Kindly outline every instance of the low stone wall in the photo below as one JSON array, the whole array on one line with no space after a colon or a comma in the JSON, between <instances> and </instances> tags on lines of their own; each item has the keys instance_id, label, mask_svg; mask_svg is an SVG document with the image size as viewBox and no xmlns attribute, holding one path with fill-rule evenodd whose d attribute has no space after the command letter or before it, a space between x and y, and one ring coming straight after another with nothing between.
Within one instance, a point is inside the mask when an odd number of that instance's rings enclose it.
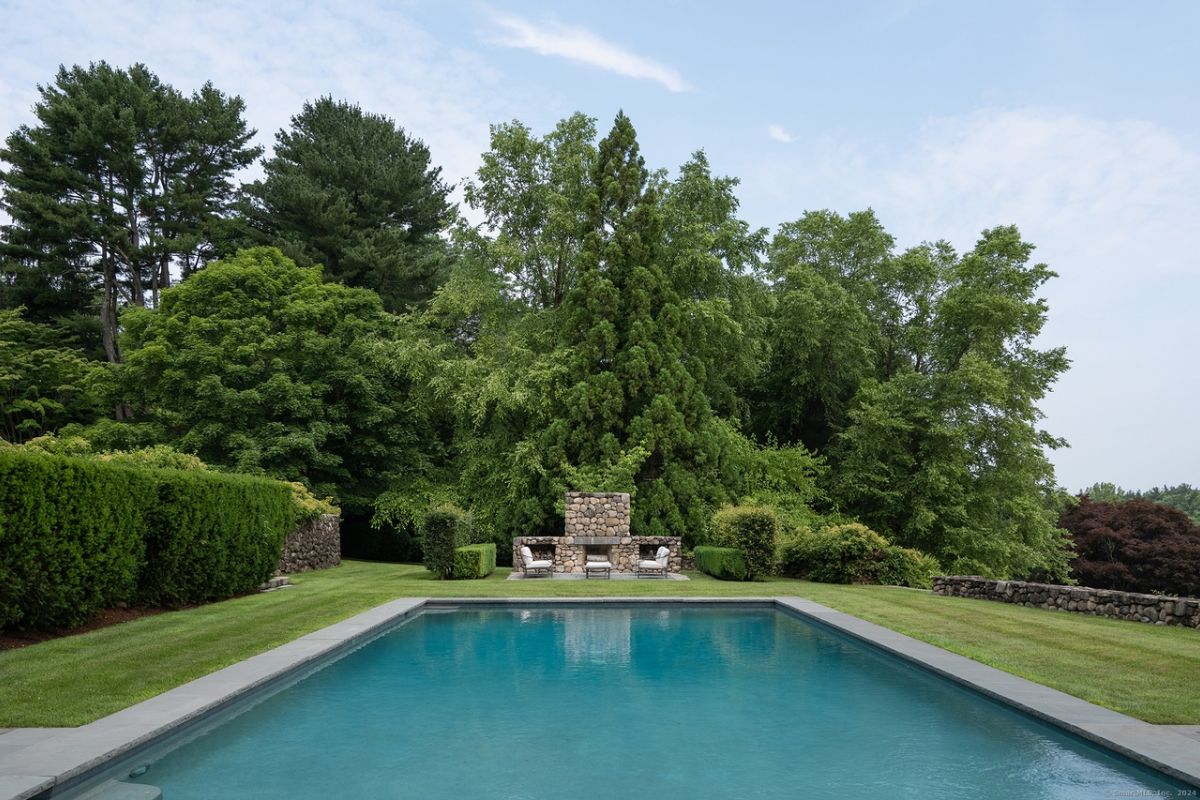
<instances>
[{"instance_id":1,"label":"low stone wall","mask_svg":"<svg viewBox=\"0 0 1200 800\"><path fill-rule=\"evenodd\" d=\"M336 566L341 562L340 536L340 518L336 515L326 514L305 522L288 534L286 538L278 567L276 573L287 574Z\"/></svg>"},{"instance_id":2,"label":"low stone wall","mask_svg":"<svg viewBox=\"0 0 1200 800\"><path fill-rule=\"evenodd\" d=\"M1200 628L1200 599L1168 597L1119 591L1016 581L998 581L975 576L940 576L933 578L933 593L943 595L984 599L1032 607L1055 609L1099 616L1158 624Z\"/></svg>"},{"instance_id":3,"label":"low stone wall","mask_svg":"<svg viewBox=\"0 0 1200 800\"><path fill-rule=\"evenodd\" d=\"M522 562L520 551L521 546L529 546L536 560L553 560L555 572L572 573L583 573L586 557L589 552L606 554L615 572L634 572L638 558L652 559L659 546L667 546L671 553L668 563L668 572L679 573L682 567L682 543L680 537L634 536L610 537L576 536L558 536L516 537L513 542L513 567L519 571Z\"/></svg>"}]
</instances>

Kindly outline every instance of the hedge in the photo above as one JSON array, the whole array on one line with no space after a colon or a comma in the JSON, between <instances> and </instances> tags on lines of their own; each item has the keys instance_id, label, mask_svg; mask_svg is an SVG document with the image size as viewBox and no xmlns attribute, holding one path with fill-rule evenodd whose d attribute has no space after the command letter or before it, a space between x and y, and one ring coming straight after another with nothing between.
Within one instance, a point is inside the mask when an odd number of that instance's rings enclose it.
<instances>
[{"instance_id":1,"label":"hedge","mask_svg":"<svg viewBox=\"0 0 1200 800\"><path fill-rule=\"evenodd\" d=\"M483 578L495 571L496 565L497 548L495 544L490 542L459 547L455 550L453 573L454 579L474 579Z\"/></svg>"},{"instance_id":2,"label":"hedge","mask_svg":"<svg viewBox=\"0 0 1200 800\"><path fill-rule=\"evenodd\" d=\"M778 515L772 508L761 506L730 506L718 510L712 517L712 544L722 547L737 549L743 554L748 581L769 575L775 571L777 543L780 527Z\"/></svg>"},{"instance_id":3,"label":"hedge","mask_svg":"<svg viewBox=\"0 0 1200 800\"><path fill-rule=\"evenodd\" d=\"M457 549L470 544L470 517L465 511L451 504L444 504L430 509L423 515L420 532L424 566L441 579L449 579L454 577Z\"/></svg>"},{"instance_id":4,"label":"hedge","mask_svg":"<svg viewBox=\"0 0 1200 800\"><path fill-rule=\"evenodd\" d=\"M80 625L100 609L126 604L179 605L217 599L251 591L268 578L277 565L284 538L295 520L289 485L263 478L207 472L156 469L14 449L0 450L0 628L59 628Z\"/></svg>"},{"instance_id":5,"label":"hedge","mask_svg":"<svg viewBox=\"0 0 1200 800\"><path fill-rule=\"evenodd\" d=\"M741 581L752 580L751 574L747 566L744 553L736 548L705 546L697 546L693 553L696 569L719 579Z\"/></svg>"}]
</instances>

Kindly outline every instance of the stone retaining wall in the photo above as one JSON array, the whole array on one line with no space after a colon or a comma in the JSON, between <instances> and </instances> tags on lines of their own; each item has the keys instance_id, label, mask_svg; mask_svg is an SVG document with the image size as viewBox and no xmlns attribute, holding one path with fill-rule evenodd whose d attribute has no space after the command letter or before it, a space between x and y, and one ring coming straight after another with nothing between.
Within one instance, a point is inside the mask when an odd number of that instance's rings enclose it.
<instances>
[{"instance_id":1,"label":"stone retaining wall","mask_svg":"<svg viewBox=\"0 0 1200 800\"><path fill-rule=\"evenodd\" d=\"M340 537L340 518L336 515L326 514L305 522L287 535L276 573L286 574L337 566L341 560Z\"/></svg>"},{"instance_id":2,"label":"stone retaining wall","mask_svg":"<svg viewBox=\"0 0 1200 800\"><path fill-rule=\"evenodd\" d=\"M1062 610L1111 618L1159 624L1200 628L1200 599L1170 597L1091 588L1012 581L998 581L975 576L940 576L933 578L933 593L942 595L984 599L1032 607Z\"/></svg>"}]
</instances>

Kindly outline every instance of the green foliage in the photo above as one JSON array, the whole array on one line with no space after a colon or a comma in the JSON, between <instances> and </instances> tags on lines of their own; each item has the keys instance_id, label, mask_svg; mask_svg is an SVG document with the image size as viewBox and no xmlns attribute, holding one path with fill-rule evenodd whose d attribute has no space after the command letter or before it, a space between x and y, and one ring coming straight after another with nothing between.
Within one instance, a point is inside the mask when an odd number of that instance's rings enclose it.
<instances>
[{"instance_id":1,"label":"green foliage","mask_svg":"<svg viewBox=\"0 0 1200 800\"><path fill-rule=\"evenodd\" d=\"M730 506L718 510L713 516L711 526L711 538L713 543L720 547L737 549L743 555L747 580L751 580L773 574L776 567L776 554L780 528L779 518L773 509L760 506Z\"/></svg>"},{"instance_id":2,"label":"green foliage","mask_svg":"<svg viewBox=\"0 0 1200 800\"><path fill-rule=\"evenodd\" d=\"M441 579L451 579L454 575L457 548L468 546L471 537L470 518L468 514L456 506L445 504L427 510L422 517L420 532L423 561L426 568Z\"/></svg>"},{"instance_id":3,"label":"green foliage","mask_svg":"<svg viewBox=\"0 0 1200 800\"><path fill-rule=\"evenodd\" d=\"M1200 524L1200 489L1185 483L1174 486L1157 487L1144 491L1126 490L1112 483L1096 483L1084 490L1080 495L1089 497L1093 501L1117 503L1139 498L1171 506L1185 512L1195 523Z\"/></svg>"},{"instance_id":4,"label":"green foliage","mask_svg":"<svg viewBox=\"0 0 1200 800\"><path fill-rule=\"evenodd\" d=\"M388 310L400 312L427 299L444 279L449 257L438 233L446 228L455 214L447 198L449 188L440 177L440 168L431 167L429 149L385 116L364 112L359 106L322 97L291 118L291 129L278 131L274 155L264 163L265 179L245 187L254 204L248 211L260 242L276 246L303 266L324 264L326 278L377 292Z\"/></svg>"},{"instance_id":5,"label":"green foliage","mask_svg":"<svg viewBox=\"0 0 1200 800\"><path fill-rule=\"evenodd\" d=\"M463 546L455 549L452 576L456 579L474 579L483 578L495 571L497 550L495 543L489 542Z\"/></svg>"},{"instance_id":6,"label":"green foliage","mask_svg":"<svg viewBox=\"0 0 1200 800\"><path fill-rule=\"evenodd\" d=\"M61 332L49 326L24 320L22 310L0 310L0 438L15 443L57 430L70 422L88 422L103 413L101 385L107 380L108 372L99 364L84 358Z\"/></svg>"},{"instance_id":7,"label":"green foliage","mask_svg":"<svg viewBox=\"0 0 1200 800\"><path fill-rule=\"evenodd\" d=\"M95 459L53 455L32 447L0 449L0 627L45 628L70 627L84 622L98 610L124 603L179 605L217 599L254 590L277 566L284 537L297 520L286 484L247 476L223 475L203 470L183 471L132 466Z\"/></svg>"},{"instance_id":8,"label":"green foliage","mask_svg":"<svg viewBox=\"0 0 1200 800\"><path fill-rule=\"evenodd\" d=\"M905 548L892 545L885 550L876 573L876 578L879 584L926 589L932 588L932 577L942 573L939 563L935 558L912 548Z\"/></svg>"},{"instance_id":9,"label":"green foliage","mask_svg":"<svg viewBox=\"0 0 1200 800\"><path fill-rule=\"evenodd\" d=\"M59 628L81 624L97 611L134 598L138 587L139 573L144 561L148 521L145 511L156 502L155 485L140 471L66 457L60 457L22 448L0 448L0 628Z\"/></svg>"},{"instance_id":10,"label":"green foliage","mask_svg":"<svg viewBox=\"0 0 1200 800\"><path fill-rule=\"evenodd\" d=\"M290 487L284 483L250 476L224 474L201 470L191 471L154 470L142 473L156 484L157 497L147 510L146 563L139 580L138 601L153 606L177 606L207 602L253 591L277 569L285 537L298 521Z\"/></svg>"},{"instance_id":11,"label":"green foliage","mask_svg":"<svg viewBox=\"0 0 1200 800\"><path fill-rule=\"evenodd\" d=\"M752 580L746 561L745 555L737 548L708 546L701 545L695 548L693 554L697 570L722 580L747 581Z\"/></svg>"},{"instance_id":12,"label":"green foliage","mask_svg":"<svg viewBox=\"0 0 1200 800\"><path fill-rule=\"evenodd\" d=\"M189 97L162 82L142 64L119 70L103 62L60 68L52 83L39 87L40 96L34 108L37 124L17 128L0 151L0 160L12 165L0 175L4 187L3 208L11 219L0 242L0 267L20 290L18 302L32 302L40 320L95 313L94 286L100 285L99 310L103 347L110 361L121 361L117 323L118 297L137 307L156 302L159 291L170 285L172 266L185 274L205 262L233 196L231 174L256 160L261 150L247 145L254 134L242 117L244 106L239 97L227 97L208 83Z\"/></svg>"},{"instance_id":13,"label":"green foliage","mask_svg":"<svg viewBox=\"0 0 1200 800\"><path fill-rule=\"evenodd\" d=\"M257 248L212 264L165 293L158 311L133 309L125 317L129 353L122 374L127 400L142 419L160 427L167 442L220 468L303 482L319 496L329 496L344 505L366 508L392 476L423 472L430 445L425 410L408 405L407 355L398 334L399 321L385 313L373 292L321 282L319 268L300 268L272 248Z\"/></svg>"},{"instance_id":14,"label":"green foliage","mask_svg":"<svg viewBox=\"0 0 1200 800\"><path fill-rule=\"evenodd\" d=\"M829 458L825 488L834 504L902 544L932 553L947 563L982 563L994 574L1010 576L1065 572L1067 541L1055 524L1061 500L1045 450L1063 444L1039 429L1038 403L1068 363L1062 349L1038 350L1032 345L1045 323L1046 305L1036 294L1053 273L1043 264L1029 264L1032 249L1012 227L987 230L974 249L960 257L945 244L925 245L896 256L890 239L869 212L845 218L821 211L784 228L773 246L771 268L779 277L774 351L779 358L763 380L762 419L785 443L799 438Z\"/></svg>"},{"instance_id":15,"label":"green foliage","mask_svg":"<svg viewBox=\"0 0 1200 800\"><path fill-rule=\"evenodd\" d=\"M784 542L780 554L781 567L784 574L827 583L879 583L928 589L933 576L940 571L937 560L918 551L893 545L860 522L826 526L816 532L802 531Z\"/></svg>"},{"instance_id":16,"label":"green foliage","mask_svg":"<svg viewBox=\"0 0 1200 800\"><path fill-rule=\"evenodd\" d=\"M426 322L453 339L434 389L455 415L460 494L488 525L505 536L557 531L563 490L580 486L614 488L637 494L631 525L641 535L683 535L689 544L704 527L712 510L738 499L755 447L710 405L705 391L724 392L722 404L736 406L732 387L753 369L754 357L741 354L751 331L752 287L743 274L755 251L754 236L735 218L730 181L712 178L699 156L670 186L645 168L630 120L619 114L608 137L593 146L591 121L574 116L546 141L537 142L520 125L495 129L492 150L469 196L484 212L497 239L469 236L469 255L432 306Z\"/></svg>"}]
</instances>

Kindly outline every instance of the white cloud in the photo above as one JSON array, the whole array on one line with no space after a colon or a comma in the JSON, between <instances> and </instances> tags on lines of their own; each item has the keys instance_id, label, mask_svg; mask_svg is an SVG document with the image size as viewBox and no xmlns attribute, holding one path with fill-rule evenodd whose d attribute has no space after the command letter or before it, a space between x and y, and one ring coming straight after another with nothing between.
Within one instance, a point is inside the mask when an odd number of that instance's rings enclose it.
<instances>
[{"instance_id":1,"label":"white cloud","mask_svg":"<svg viewBox=\"0 0 1200 800\"><path fill-rule=\"evenodd\" d=\"M796 218L806 208L828 207L843 211L872 207L903 245L944 237L962 250L972 246L983 228L1012 223L1038 248L1034 255L1061 275L1043 289L1051 310L1042 345L1066 345L1074 364L1044 403L1047 429L1068 439L1073 447L1053 454L1061 483L1075 490L1100 479L1135 487L1200 480L1195 453L1200 452L1200 425L1195 424L1195 398L1200 395L1200 371L1194 368L1200 337L1195 298L1200 296L1200 197L1200 144L1152 122L1105 120L1041 109L989 110L929 121L908 143L832 140L782 158L777 151L745 174L746 209L776 221Z\"/></svg>"},{"instance_id":2,"label":"white cloud","mask_svg":"<svg viewBox=\"0 0 1200 800\"><path fill-rule=\"evenodd\" d=\"M488 144L488 122L517 115L517 92L475 54L439 40L386 0L319 0L301 5L248 4L226 0L145 4L130 0L100 3L66 0L48 15L39 0L7 0L4 18L20 21L0 52L0 132L33 120L30 107L36 99L36 83L50 83L58 66L104 59L120 67L142 60L166 82L188 93L209 79L223 92L241 95L247 106L246 116L269 154L276 130L285 127L304 102L325 94L359 103L367 111L386 114L430 147L434 163L443 167L446 180L456 184L473 172Z\"/></svg>"},{"instance_id":3,"label":"white cloud","mask_svg":"<svg viewBox=\"0 0 1200 800\"><path fill-rule=\"evenodd\" d=\"M789 144L794 142L795 138L779 124L775 123L770 123L767 127L767 135L773 140L780 142Z\"/></svg>"},{"instance_id":4,"label":"white cloud","mask_svg":"<svg viewBox=\"0 0 1200 800\"><path fill-rule=\"evenodd\" d=\"M556 56L586 64L631 78L653 80L673 92L685 92L692 88L674 68L636 54L583 28L553 23L539 25L512 15L496 14L494 20L501 31L494 41L504 46L529 50L540 55Z\"/></svg>"}]
</instances>

